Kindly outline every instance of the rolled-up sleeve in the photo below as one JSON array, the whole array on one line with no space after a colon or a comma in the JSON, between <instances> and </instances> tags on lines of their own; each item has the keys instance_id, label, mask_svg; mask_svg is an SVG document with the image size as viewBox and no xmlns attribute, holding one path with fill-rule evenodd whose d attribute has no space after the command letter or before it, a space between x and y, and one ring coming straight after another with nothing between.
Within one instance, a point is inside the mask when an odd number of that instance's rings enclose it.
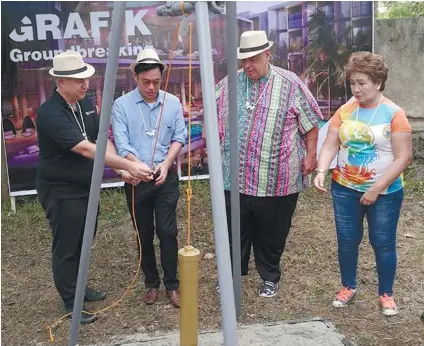
<instances>
[{"instance_id":1,"label":"rolled-up sleeve","mask_svg":"<svg viewBox=\"0 0 424 346\"><path fill-rule=\"evenodd\" d=\"M112 112L112 128L115 144L117 151L118 155L122 157L126 157L130 152L138 158L137 151L130 145L129 136L128 122L124 112L123 107L120 102L116 100L113 105Z\"/></svg>"},{"instance_id":2,"label":"rolled-up sleeve","mask_svg":"<svg viewBox=\"0 0 424 346\"><path fill-rule=\"evenodd\" d=\"M299 130L303 136L304 135L314 128L317 124L319 120L323 120L323 116L317 102L305 84L299 79L297 87L295 93L295 108L297 112L298 116L298 124Z\"/></svg>"},{"instance_id":3,"label":"rolled-up sleeve","mask_svg":"<svg viewBox=\"0 0 424 346\"><path fill-rule=\"evenodd\" d=\"M187 128L185 124L182 107L180 103L178 103L177 108L175 112L175 129L173 135L171 139L171 142L178 142L180 143L184 146L186 144L187 132Z\"/></svg>"}]
</instances>

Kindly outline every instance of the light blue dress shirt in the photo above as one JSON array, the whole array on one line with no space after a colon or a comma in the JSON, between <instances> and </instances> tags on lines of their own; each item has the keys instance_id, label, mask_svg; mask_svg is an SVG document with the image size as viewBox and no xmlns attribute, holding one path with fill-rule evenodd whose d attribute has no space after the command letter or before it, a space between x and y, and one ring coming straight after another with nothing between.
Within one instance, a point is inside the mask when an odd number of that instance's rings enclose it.
<instances>
[{"instance_id":1,"label":"light blue dress shirt","mask_svg":"<svg viewBox=\"0 0 424 346\"><path fill-rule=\"evenodd\" d=\"M149 166L151 165L155 136L150 136L147 134L155 129L159 131L159 135L154 158L154 164L155 166L164 161L168 153L170 145L174 142L179 142L184 146L186 142L187 134L187 129L185 123L181 104L179 99L173 95L168 93L166 95L161 124L157 129L157 124L165 93L164 91L159 90L157 99L153 104L149 104L143 99L137 87L134 90L116 99L114 102L112 110L112 127L114 139L118 154L122 157L126 157L130 152Z\"/></svg>"}]
</instances>

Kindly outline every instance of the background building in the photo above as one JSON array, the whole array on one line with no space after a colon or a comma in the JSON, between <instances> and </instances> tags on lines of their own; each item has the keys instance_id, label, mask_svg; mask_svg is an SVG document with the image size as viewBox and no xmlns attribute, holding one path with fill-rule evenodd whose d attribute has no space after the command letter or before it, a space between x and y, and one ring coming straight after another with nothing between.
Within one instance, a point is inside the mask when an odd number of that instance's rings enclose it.
<instances>
[{"instance_id":1,"label":"background building","mask_svg":"<svg viewBox=\"0 0 424 346\"><path fill-rule=\"evenodd\" d=\"M338 84L341 76L336 74L341 72L342 66L331 67L336 63L330 60L339 60L333 55L337 52L329 52L317 47L325 47L327 42L345 55L354 50L371 49L372 31L372 1L310 1L302 2L291 1L278 3L269 7L260 13L244 12L238 15L252 21L253 29L266 31L270 39L274 41L273 64L290 70L300 76L306 82L318 101L326 118L330 117L335 108L351 95L349 89L345 84L342 88ZM317 56L324 62L318 67L312 66L311 61L315 62ZM325 15L325 23L321 22L317 13ZM312 36L316 42L311 42ZM350 39L342 39L346 36ZM343 46L341 50L338 46Z\"/></svg>"}]
</instances>

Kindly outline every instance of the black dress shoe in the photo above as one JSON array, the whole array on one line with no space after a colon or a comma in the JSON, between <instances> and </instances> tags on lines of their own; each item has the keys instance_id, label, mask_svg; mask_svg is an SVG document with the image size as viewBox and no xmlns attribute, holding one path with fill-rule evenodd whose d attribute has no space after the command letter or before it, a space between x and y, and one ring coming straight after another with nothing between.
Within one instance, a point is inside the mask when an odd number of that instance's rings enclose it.
<instances>
[{"instance_id":1,"label":"black dress shoe","mask_svg":"<svg viewBox=\"0 0 424 346\"><path fill-rule=\"evenodd\" d=\"M85 324L89 324L95 322L98 318L98 316L94 314L89 314L85 312L85 311L89 312L87 308L84 305L82 309L83 311L81 315L80 324L85 325ZM68 317L68 318L72 318L73 306L65 306L65 308L66 314L71 313Z\"/></svg>"},{"instance_id":2,"label":"black dress shoe","mask_svg":"<svg viewBox=\"0 0 424 346\"><path fill-rule=\"evenodd\" d=\"M86 287L85 292L84 301L91 301L91 302L95 301L99 301L105 299L106 295L106 293L101 291L96 291L90 288Z\"/></svg>"}]
</instances>

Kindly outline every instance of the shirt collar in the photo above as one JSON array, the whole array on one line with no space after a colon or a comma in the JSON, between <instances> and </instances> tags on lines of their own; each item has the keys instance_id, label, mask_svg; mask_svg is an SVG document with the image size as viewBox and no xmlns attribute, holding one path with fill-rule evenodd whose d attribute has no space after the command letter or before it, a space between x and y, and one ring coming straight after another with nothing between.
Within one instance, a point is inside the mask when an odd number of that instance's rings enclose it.
<instances>
[{"instance_id":1,"label":"shirt collar","mask_svg":"<svg viewBox=\"0 0 424 346\"><path fill-rule=\"evenodd\" d=\"M269 65L269 70L267 74L266 75L261 77L260 79L259 77L259 82L261 83L269 81L268 80L271 76L273 70L271 65L269 63L268 67Z\"/></svg>"},{"instance_id":2,"label":"shirt collar","mask_svg":"<svg viewBox=\"0 0 424 346\"><path fill-rule=\"evenodd\" d=\"M142 102L147 103L142 96L138 88L136 87L133 92L134 99L136 103ZM160 89L158 93L158 96L155 102L155 106L157 104L162 104L163 102L164 97L165 93L164 91Z\"/></svg>"},{"instance_id":3,"label":"shirt collar","mask_svg":"<svg viewBox=\"0 0 424 346\"><path fill-rule=\"evenodd\" d=\"M56 88L53 91L53 95L52 95L56 102L57 102L62 106L67 109L70 109L70 107L68 103L58 92ZM81 107L81 100L77 102L80 104Z\"/></svg>"},{"instance_id":4,"label":"shirt collar","mask_svg":"<svg viewBox=\"0 0 424 346\"><path fill-rule=\"evenodd\" d=\"M269 64L269 69L268 73L264 76L260 77L258 81L260 83L267 82L268 80L271 76L273 72L273 69L271 64ZM249 78L247 77L245 73L244 73L247 78L246 78L250 84L253 84L253 81Z\"/></svg>"}]
</instances>

